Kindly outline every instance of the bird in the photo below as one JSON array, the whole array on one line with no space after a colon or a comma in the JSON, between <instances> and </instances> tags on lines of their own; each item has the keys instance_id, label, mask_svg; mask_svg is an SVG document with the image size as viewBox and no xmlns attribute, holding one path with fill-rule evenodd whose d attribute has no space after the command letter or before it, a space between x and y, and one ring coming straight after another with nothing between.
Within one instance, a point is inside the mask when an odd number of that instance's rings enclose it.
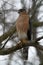
<instances>
[{"instance_id":1,"label":"bird","mask_svg":"<svg viewBox=\"0 0 43 65\"><path fill-rule=\"evenodd\" d=\"M18 35L18 36L21 42L22 41L24 43L25 43L29 40L31 40L31 36L30 25L30 18L28 14L25 9L21 9L18 11L19 15L18 19L16 21L16 28ZM23 53L26 55L23 55L25 60L26 58L27 60L28 54L27 56L28 52L28 47L24 47L26 48L23 48Z\"/></svg>"}]
</instances>

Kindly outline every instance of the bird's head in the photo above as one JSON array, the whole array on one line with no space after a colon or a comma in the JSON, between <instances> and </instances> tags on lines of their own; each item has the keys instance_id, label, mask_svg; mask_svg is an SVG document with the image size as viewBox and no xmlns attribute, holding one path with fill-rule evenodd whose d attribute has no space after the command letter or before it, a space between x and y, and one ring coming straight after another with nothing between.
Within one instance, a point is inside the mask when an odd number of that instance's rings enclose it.
<instances>
[{"instance_id":1,"label":"bird's head","mask_svg":"<svg viewBox=\"0 0 43 65\"><path fill-rule=\"evenodd\" d=\"M27 12L26 11L25 9L20 9L18 12L19 14L23 12Z\"/></svg>"}]
</instances>

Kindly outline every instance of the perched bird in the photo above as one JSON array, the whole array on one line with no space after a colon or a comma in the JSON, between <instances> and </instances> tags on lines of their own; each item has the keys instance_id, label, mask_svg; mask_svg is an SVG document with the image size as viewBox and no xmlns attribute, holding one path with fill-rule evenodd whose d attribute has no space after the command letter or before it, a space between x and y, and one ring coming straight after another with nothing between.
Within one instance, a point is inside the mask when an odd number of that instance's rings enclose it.
<instances>
[{"instance_id":1,"label":"perched bird","mask_svg":"<svg viewBox=\"0 0 43 65\"><path fill-rule=\"evenodd\" d=\"M29 21L30 18L28 14L25 9L21 9L17 12L20 14L16 22L16 28L18 35L19 39L23 42L26 42L27 40L31 40L31 36L30 27L30 19ZM24 47L26 48L23 48L23 53L26 55L24 56L26 60L28 56L27 53L28 55L28 47Z\"/></svg>"}]
</instances>

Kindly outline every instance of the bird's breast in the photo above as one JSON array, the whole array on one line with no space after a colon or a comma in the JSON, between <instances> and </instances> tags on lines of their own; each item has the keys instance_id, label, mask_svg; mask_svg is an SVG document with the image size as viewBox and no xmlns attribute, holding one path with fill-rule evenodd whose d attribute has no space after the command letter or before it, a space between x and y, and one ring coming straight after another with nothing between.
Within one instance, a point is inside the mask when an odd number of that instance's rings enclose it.
<instances>
[{"instance_id":1,"label":"bird's breast","mask_svg":"<svg viewBox=\"0 0 43 65\"><path fill-rule=\"evenodd\" d=\"M19 17L16 23L16 27L18 34L19 38L23 38L21 39L26 38L27 38L27 32L29 28L29 20L28 16L19 16Z\"/></svg>"}]
</instances>

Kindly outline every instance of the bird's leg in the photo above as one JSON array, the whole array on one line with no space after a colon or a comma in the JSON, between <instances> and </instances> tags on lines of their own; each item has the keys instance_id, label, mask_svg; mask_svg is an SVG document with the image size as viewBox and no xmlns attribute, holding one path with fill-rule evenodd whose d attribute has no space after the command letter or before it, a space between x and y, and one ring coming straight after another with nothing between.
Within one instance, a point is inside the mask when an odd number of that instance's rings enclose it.
<instances>
[{"instance_id":1,"label":"bird's leg","mask_svg":"<svg viewBox=\"0 0 43 65\"><path fill-rule=\"evenodd\" d=\"M22 39L21 42L23 43L27 43L28 41L28 39Z\"/></svg>"}]
</instances>

